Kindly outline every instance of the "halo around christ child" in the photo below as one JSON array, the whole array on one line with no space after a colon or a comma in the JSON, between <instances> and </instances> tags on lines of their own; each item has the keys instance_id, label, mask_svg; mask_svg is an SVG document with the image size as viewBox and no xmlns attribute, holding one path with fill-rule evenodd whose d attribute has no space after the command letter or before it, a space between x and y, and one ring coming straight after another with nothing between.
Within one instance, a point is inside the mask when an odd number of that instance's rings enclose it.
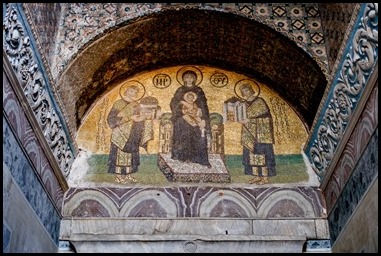
<instances>
[{"instance_id":1,"label":"halo around christ child","mask_svg":"<svg viewBox=\"0 0 381 256\"><path fill-rule=\"evenodd\" d=\"M190 70L196 73L197 77L196 83L194 83L198 86L201 83L203 79L203 75L201 71L197 68L193 66L185 66L181 68L180 68L177 73L176 78L178 82L180 85L184 85L184 83L182 79L182 76L184 72Z\"/></svg>"},{"instance_id":2,"label":"halo around christ child","mask_svg":"<svg viewBox=\"0 0 381 256\"><path fill-rule=\"evenodd\" d=\"M120 87L119 92L120 97L123 99L125 98L124 93L129 87L134 87L138 89L138 93L136 97L135 99L134 97L134 101L138 101L142 98L143 98L146 92L145 91L145 86L141 83L140 82L135 80L130 80L132 81L127 81L123 83Z\"/></svg>"}]
</instances>

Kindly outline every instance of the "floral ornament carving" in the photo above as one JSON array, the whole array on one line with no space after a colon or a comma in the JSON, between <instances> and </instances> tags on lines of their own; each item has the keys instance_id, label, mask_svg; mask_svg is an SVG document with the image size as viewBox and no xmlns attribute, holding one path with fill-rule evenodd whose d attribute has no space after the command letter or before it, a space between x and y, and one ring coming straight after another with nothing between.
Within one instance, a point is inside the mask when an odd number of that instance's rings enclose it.
<instances>
[{"instance_id":1,"label":"floral ornament carving","mask_svg":"<svg viewBox=\"0 0 381 256\"><path fill-rule=\"evenodd\" d=\"M7 14L6 14L4 23L2 28L6 31L5 36L4 44L6 52L8 55L13 68L16 71L19 65L20 58L23 48L23 40L29 43L29 38L24 36L24 31L22 26L18 19L17 11L13 8L8 7Z\"/></svg>"},{"instance_id":2,"label":"floral ornament carving","mask_svg":"<svg viewBox=\"0 0 381 256\"><path fill-rule=\"evenodd\" d=\"M66 136L65 132L54 108L47 88L47 84L44 76L41 70L41 65L38 61L30 44L30 38L27 34L27 32L19 18L18 10L14 4L7 4L6 9L3 26L3 46L14 71L22 87L28 103L34 113L36 119L39 124L43 134L54 155L57 162L61 168L61 171L66 178L69 174L71 165L73 161L73 153Z\"/></svg>"},{"instance_id":3,"label":"floral ornament carving","mask_svg":"<svg viewBox=\"0 0 381 256\"><path fill-rule=\"evenodd\" d=\"M320 125L316 130L316 138L309 150L307 150L313 170L318 174L320 180L322 180L338 145L360 96L367 84L368 80L374 69L378 58L378 3L369 3L364 5L363 10L355 31L352 41L351 47L347 48L347 52L343 61L332 91L331 98L327 98L328 105L322 117Z\"/></svg>"}]
</instances>

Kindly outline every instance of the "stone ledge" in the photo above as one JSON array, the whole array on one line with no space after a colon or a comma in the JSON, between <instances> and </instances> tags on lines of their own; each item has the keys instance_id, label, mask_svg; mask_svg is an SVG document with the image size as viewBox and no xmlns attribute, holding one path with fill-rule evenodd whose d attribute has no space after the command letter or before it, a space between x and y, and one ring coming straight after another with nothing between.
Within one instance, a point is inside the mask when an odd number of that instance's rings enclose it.
<instances>
[{"instance_id":1,"label":"stone ledge","mask_svg":"<svg viewBox=\"0 0 381 256\"><path fill-rule=\"evenodd\" d=\"M277 236L273 237L247 236L237 236L233 235L219 236L196 236L190 235L173 236L163 235L145 236L134 236L129 238L125 237L128 240L118 241L107 241L103 240L97 241L80 241L70 240L78 253L84 252L88 253L92 252L97 253L113 252L134 253L198 253L299 253L303 252L303 247L306 241L305 237L300 236L292 237Z\"/></svg>"},{"instance_id":2,"label":"stone ledge","mask_svg":"<svg viewBox=\"0 0 381 256\"><path fill-rule=\"evenodd\" d=\"M138 235L140 240L144 236L161 236L171 240L171 236L178 237L182 236L209 237L213 240L215 237L224 238L229 237L229 239L240 236L245 237L269 237L305 237L305 239L329 239L328 225L326 220L316 219L310 219L306 220L300 219L291 220L273 219L269 220L247 219L154 219L109 219L93 218L89 219L67 219L61 220L60 240L79 240L83 239L106 240L122 240L126 238L131 239Z\"/></svg>"},{"instance_id":3,"label":"stone ledge","mask_svg":"<svg viewBox=\"0 0 381 256\"><path fill-rule=\"evenodd\" d=\"M159 241L197 241L214 242L245 241L267 241L271 242L280 241L306 241L306 236L268 236L246 235L180 235L126 235L115 235L111 234L107 235L101 234L75 234L70 237L70 242L95 242L100 241L104 242L141 241L148 241L152 242Z\"/></svg>"},{"instance_id":4,"label":"stone ledge","mask_svg":"<svg viewBox=\"0 0 381 256\"><path fill-rule=\"evenodd\" d=\"M187 252L210 253L301 253L308 239L317 237L316 231L316 220L266 220L244 219L143 219L139 218L131 219L110 219L92 218L90 219L64 219L61 224L60 239L71 243L77 252L96 253L104 252L119 253L182 253Z\"/></svg>"}]
</instances>

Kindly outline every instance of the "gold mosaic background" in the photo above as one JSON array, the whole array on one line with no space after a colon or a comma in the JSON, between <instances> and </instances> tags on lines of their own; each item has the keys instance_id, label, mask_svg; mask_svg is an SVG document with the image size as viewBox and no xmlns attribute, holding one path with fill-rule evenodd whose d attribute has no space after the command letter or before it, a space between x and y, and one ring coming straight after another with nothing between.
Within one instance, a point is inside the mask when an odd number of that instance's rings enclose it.
<instances>
[{"instance_id":1,"label":"gold mosaic background","mask_svg":"<svg viewBox=\"0 0 381 256\"><path fill-rule=\"evenodd\" d=\"M260 87L260 95L267 103L273 116L275 141L274 148L275 154L300 154L303 146L307 139L308 134L305 126L293 109L278 95L273 92L264 84L257 82ZM120 98L119 89L124 84L121 84L105 95L95 104L87 115L78 131L76 141L80 148L96 154L105 154L109 153L111 131L106 121L107 116L114 102ZM223 115L223 102L231 97L236 96L234 89L236 83L243 79L249 79L248 77L232 72L220 69L202 66L192 66L199 69L203 75L203 79L199 85L204 91L208 101L209 111L211 113L215 112ZM178 71L185 66L175 66L177 67L166 68L140 74L133 77L128 80L136 80L142 83L145 87L146 92L145 96L154 96L158 101L163 113L170 112L169 103L175 92L180 85L176 77ZM224 123L225 155L238 155L242 154L242 147L240 143L241 133L241 124L237 122ZM141 153L153 154L158 153L159 145L159 120L154 121L154 139L148 143L147 153L141 148ZM165 74L170 77L171 83L159 88L155 87L153 80L157 74ZM217 73L225 74L228 79L228 83L224 87L221 83L216 86L213 85L210 78Z\"/></svg>"}]
</instances>

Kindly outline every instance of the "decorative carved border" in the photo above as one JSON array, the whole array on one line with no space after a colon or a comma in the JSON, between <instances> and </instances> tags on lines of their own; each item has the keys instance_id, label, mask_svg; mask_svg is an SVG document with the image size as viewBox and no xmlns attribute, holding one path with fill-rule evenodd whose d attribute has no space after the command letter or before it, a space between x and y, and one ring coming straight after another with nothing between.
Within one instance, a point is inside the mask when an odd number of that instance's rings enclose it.
<instances>
[{"instance_id":1,"label":"decorative carved border","mask_svg":"<svg viewBox=\"0 0 381 256\"><path fill-rule=\"evenodd\" d=\"M327 213L329 214L336 203L342 195L342 193L348 183L354 174L356 167L364 156L364 152L371 152L376 153L378 149L374 148L371 150L367 149L372 140L372 136L376 133L378 122L378 87L374 87L372 93L369 98L366 105L363 109L361 116L352 132L338 161L331 175L324 180L320 187L324 190L327 207ZM360 172L364 172L363 177L366 177L369 173L375 170L364 169ZM362 181L358 180L356 184L360 186Z\"/></svg>"},{"instance_id":2,"label":"decorative carved border","mask_svg":"<svg viewBox=\"0 0 381 256\"><path fill-rule=\"evenodd\" d=\"M3 48L3 69L9 79L11 87L14 89L14 92L20 103L24 103L25 104L20 104L21 108L27 119L30 123L30 125L40 145L43 152L52 168L52 170L64 192L69 188L66 180L51 150L43 133L39 128L39 124L35 117L34 113L30 106L26 104L27 100L18 79L15 74L11 65L9 62ZM2 107L6 107L6 103L5 105ZM52 193L54 191L48 191ZM38 168L38 166L35 167Z\"/></svg>"},{"instance_id":3,"label":"decorative carved border","mask_svg":"<svg viewBox=\"0 0 381 256\"><path fill-rule=\"evenodd\" d=\"M62 115L56 105L55 101L51 95L49 80L47 79L43 64L40 59L34 46L35 42L25 22L18 4L13 4L7 3L3 23L3 50L5 56L7 56L12 69L26 98L25 102L29 103L35 119L36 119L44 137L64 177L68 177L74 158L74 154L73 147L67 137L67 128L65 122L62 121Z\"/></svg>"},{"instance_id":4,"label":"decorative carved border","mask_svg":"<svg viewBox=\"0 0 381 256\"><path fill-rule=\"evenodd\" d=\"M56 93L57 89L55 85L54 81L49 64L45 55L37 32L32 18L33 17L31 16L36 14L31 13L27 5L23 4L23 11L26 19L29 25L29 27L39 53L39 57L40 57L45 71L44 74L50 82L49 83L52 87L51 93L52 92L53 93L55 101L59 104L59 108L65 110L65 107L61 99ZM68 123L68 119L66 115L66 111L61 111L61 115L66 123ZM72 131L68 125L67 127L66 127L71 138L75 138Z\"/></svg>"},{"instance_id":5,"label":"decorative carved border","mask_svg":"<svg viewBox=\"0 0 381 256\"><path fill-rule=\"evenodd\" d=\"M377 4L362 4L356 23L349 40L343 55L340 69L336 75L325 103L324 108L317 120L319 126L314 128L312 135L304 150L309 158L312 167L321 181L325 176L337 149L339 145L344 143L343 137L350 120L354 122L353 117L354 110L358 104L366 86L378 64L378 11Z\"/></svg>"},{"instance_id":6,"label":"decorative carved border","mask_svg":"<svg viewBox=\"0 0 381 256\"><path fill-rule=\"evenodd\" d=\"M355 25L355 21L357 20L359 11L361 6L361 4L357 4L354 10L350 21L347 27L347 29L342 41L342 43L337 55L335 63L330 72L327 79L327 85L331 85L332 86L336 73L337 74L340 67L341 62L341 58L343 55L343 53L346 48L347 43ZM322 104L326 101L331 88L332 87L327 86L321 101L321 103L316 113L321 113L324 104ZM318 116L316 116L314 121L311 127L311 130L315 129L315 128L318 124L317 122Z\"/></svg>"}]
</instances>

